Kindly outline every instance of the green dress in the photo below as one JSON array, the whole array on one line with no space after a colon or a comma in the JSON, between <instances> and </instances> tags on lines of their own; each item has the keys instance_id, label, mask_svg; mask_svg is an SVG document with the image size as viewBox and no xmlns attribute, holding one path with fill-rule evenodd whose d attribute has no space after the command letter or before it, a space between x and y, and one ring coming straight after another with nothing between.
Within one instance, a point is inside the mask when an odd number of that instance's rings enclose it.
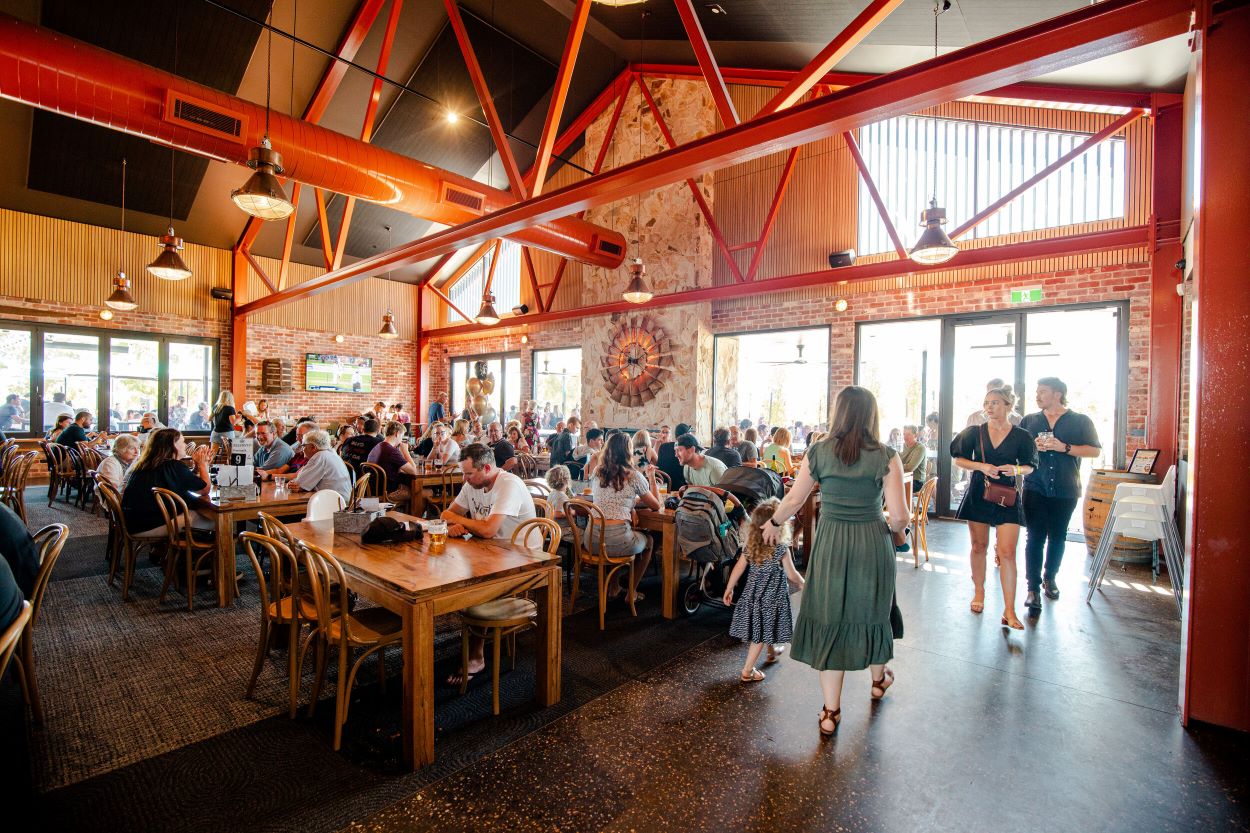
<instances>
[{"instance_id":1,"label":"green dress","mask_svg":"<svg viewBox=\"0 0 1250 833\"><path fill-rule=\"evenodd\" d=\"M895 552L890 532L883 515L883 481L895 451L886 446L874 451L863 451L857 463L847 467L836 457L831 440L822 440L809 449L806 457L811 475L818 482L822 501L792 646L793 656L819 670L861 670L872 664L882 664L893 658L893 640L890 618L896 575Z\"/></svg>"}]
</instances>

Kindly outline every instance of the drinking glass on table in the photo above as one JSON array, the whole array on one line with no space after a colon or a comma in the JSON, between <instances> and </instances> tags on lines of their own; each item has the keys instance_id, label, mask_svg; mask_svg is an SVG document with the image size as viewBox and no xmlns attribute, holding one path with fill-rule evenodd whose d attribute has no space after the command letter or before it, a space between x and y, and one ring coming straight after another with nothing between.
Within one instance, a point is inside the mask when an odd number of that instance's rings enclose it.
<instances>
[{"instance_id":1,"label":"drinking glass on table","mask_svg":"<svg viewBox=\"0 0 1250 833\"><path fill-rule=\"evenodd\" d=\"M280 474L272 476L275 487L275 493L286 493L288 490L289 477Z\"/></svg>"},{"instance_id":2,"label":"drinking glass on table","mask_svg":"<svg viewBox=\"0 0 1250 833\"><path fill-rule=\"evenodd\" d=\"M448 526L446 521L442 519L436 519L428 522L427 531L430 537L430 553L442 553L445 549L448 532Z\"/></svg>"}]
</instances>

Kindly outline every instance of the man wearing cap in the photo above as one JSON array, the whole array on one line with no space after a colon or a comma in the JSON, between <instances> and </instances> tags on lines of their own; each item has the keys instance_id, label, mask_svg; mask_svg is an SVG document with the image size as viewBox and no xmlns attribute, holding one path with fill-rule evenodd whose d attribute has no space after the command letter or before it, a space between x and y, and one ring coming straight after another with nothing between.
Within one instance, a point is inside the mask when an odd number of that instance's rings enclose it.
<instances>
[{"instance_id":1,"label":"man wearing cap","mask_svg":"<svg viewBox=\"0 0 1250 833\"><path fill-rule=\"evenodd\" d=\"M661 444L657 450L657 467L670 478L670 491L678 490L686 485L683 466L676 453L676 444L673 440ZM673 436L678 438L691 432L687 423L679 423Z\"/></svg>"},{"instance_id":2,"label":"man wearing cap","mask_svg":"<svg viewBox=\"0 0 1250 833\"><path fill-rule=\"evenodd\" d=\"M717 486L727 469L724 463L713 457L703 454L704 449L700 446L694 435L686 433L678 436L676 443L675 454L682 465L684 480L687 485L704 486Z\"/></svg>"}]
</instances>

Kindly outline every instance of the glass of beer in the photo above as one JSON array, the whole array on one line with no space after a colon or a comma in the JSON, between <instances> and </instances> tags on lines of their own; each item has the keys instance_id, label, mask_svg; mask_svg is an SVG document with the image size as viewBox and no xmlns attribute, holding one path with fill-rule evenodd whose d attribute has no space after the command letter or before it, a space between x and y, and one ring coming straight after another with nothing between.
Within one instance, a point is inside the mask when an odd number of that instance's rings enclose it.
<instances>
[{"instance_id":1,"label":"glass of beer","mask_svg":"<svg viewBox=\"0 0 1250 833\"><path fill-rule=\"evenodd\" d=\"M447 539L448 529L447 524L445 520L438 519L429 522L427 529L430 539L430 552L436 554L444 552Z\"/></svg>"}]
</instances>

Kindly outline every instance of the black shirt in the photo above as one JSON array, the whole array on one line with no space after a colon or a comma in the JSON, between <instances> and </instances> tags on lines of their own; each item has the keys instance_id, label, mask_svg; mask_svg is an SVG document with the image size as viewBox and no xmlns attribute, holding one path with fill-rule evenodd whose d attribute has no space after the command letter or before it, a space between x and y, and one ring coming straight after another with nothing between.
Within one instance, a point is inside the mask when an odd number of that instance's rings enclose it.
<instances>
[{"instance_id":1,"label":"black shirt","mask_svg":"<svg viewBox=\"0 0 1250 833\"><path fill-rule=\"evenodd\" d=\"M1081 493L1080 476L1081 458L1073 456L1062 450L1039 452L1036 470L1025 478L1025 489L1053 498L1078 499ZM1052 428L1044 412L1039 411L1025 416L1019 426L1035 438L1041 432L1052 432L1057 440L1074 446L1087 445L1101 448L1095 427L1089 417L1070 411L1064 411Z\"/></svg>"},{"instance_id":2,"label":"black shirt","mask_svg":"<svg viewBox=\"0 0 1250 833\"><path fill-rule=\"evenodd\" d=\"M9 506L0 504L0 549L23 595L29 598L34 589L40 566L39 556L32 538L25 524Z\"/></svg>"},{"instance_id":3,"label":"black shirt","mask_svg":"<svg viewBox=\"0 0 1250 833\"><path fill-rule=\"evenodd\" d=\"M706 455L714 458L720 461L728 468L742 465L742 459L740 454L736 449L725 446L714 446L706 451Z\"/></svg>"},{"instance_id":4,"label":"black shirt","mask_svg":"<svg viewBox=\"0 0 1250 833\"><path fill-rule=\"evenodd\" d=\"M359 474L361 464L367 461L370 453L376 445L382 441L381 436L363 434L351 437L344 441L342 448L341 455L345 462Z\"/></svg>"},{"instance_id":5,"label":"black shirt","mask_svg":"<svg viewBox=\"0 0 1250 833\"><path fill-rule=\"evenodd\" d=\"M0 631L7 629L12 622L16 620L21 611L23 596L6 562L0 560Z\"/></svg>"},{"instance_id":6,"label":"black shirt","mask_svg":"<svg viewBox=\"0 0 1250 833\"><path fill-rule=\"evenodd\" d=\"M152 491L154 487L164 488L176 493L190 504L195 500L190 493L204 490L208 486L184 463L177 460L166 460L154 468L132 473L122 495L122 507L127 527L132 533L139 533L163 526L165 521Z\"/></svg>"},{"instance_id":7,"label":"black shirt","mask_svg":"<svg viewBox=\"0 0 1250 833\"><path fill-rule=\"evenodd\" d=\"M226 405L220 407L212 413L212 431L219 433L229 433L235 430L231 419L236 413L235 409L231 406Z\"/></svg>"},{"instance_id":8,"label":"black shirt","mask_svg":"<svg viewBox=\"0 0 1250 833\"><path fill-rule=\"evenodd\" d=\"M291 447L297 452L300 450L296 447L297 437L297 432L296 428L292 428L287 433L283 435L282 439L287 445Z\"/></svg>"},{"instance_id":9,"label":"black shirt","mask_svg":"<svg viewBox=\"0 0 1250 833\"><path fill-rule=\"evenodd\" d=\"M574 442L571 433L566 430L556 436L551 445L550 466L568 464L572 459L572 454L574 446Z\"/></svg>"},{"instance_id":10,"label":"black shirt","mask_svg":"<svg viewBox=\"0 0 1250 833\"><path fill-rule=\"evenodd\" d=\"M515 457L515 448L506 440L502 439L490 445L495 457L496 467L503 468L507 461Z\"/></svg>"},{"instance_id":11,"label":"black shirt","mask_svg":"<svg viewBox=\"0 0 1250 833\"><path fill-rule=\"evenodd\" d=\"M671 482L670 489L675 490L685 487L686 483L684 476L684 467L677 458L675 452L675 442L668 442L660 445L657 451L657 467L669 477Z\"/></svg>"},{"instance_id":12,"label":"black shirt","mask_svg":"<svg viewBox=\"0 0 1250 833\"><path fill-rule=\"evenodd\" d=\"M77 442L88 442L89 438L82 426L75 422L71 422L58 436L56 442L59 444L71 447L76 447Z\"/></svg>"},{"instance_id":13,"label":"black shirt","mask_svg":"<svg viewBox=\"0 0 1250 833\"><path fill-rule=\"evenodd\" d=\"M416 455L422 457L428 457L433 448L434 442L432 437L426 437L417 444L416 449Z\"/></svg>"}]
</instances>

